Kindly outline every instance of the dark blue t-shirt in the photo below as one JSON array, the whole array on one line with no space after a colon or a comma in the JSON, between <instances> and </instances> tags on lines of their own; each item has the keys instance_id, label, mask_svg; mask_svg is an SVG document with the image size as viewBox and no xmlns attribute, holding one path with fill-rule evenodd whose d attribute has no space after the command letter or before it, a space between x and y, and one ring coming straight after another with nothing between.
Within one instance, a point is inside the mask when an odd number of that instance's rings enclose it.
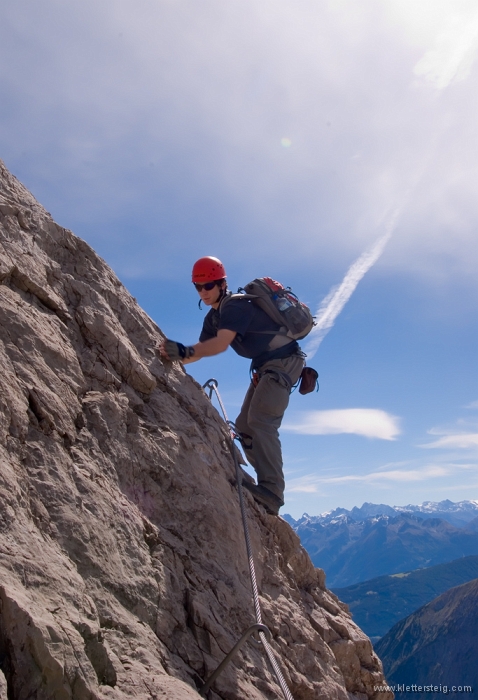
<instances>
[{"instance_id":1,"label":"dark blue t-shirt","mask_svg":"<svg viewBox=\"0 0 478 700\"><path fill-rule=\"evenodd\" d=\"M268 350L269 345L275 334L279 332L280 326L268 316L268 314L247 299L225 299L218 310L211 308L204 320L203 327L199 340L202 342L216 336L218 331L223 329L233 331L237 333L231 345L234 351L241 356L252 360L252 367L257 368L269 360L286 357L295 354L299 349L297 342L293 340L276 350ZM264 334L263 331L272 331Z\"/></svg>"}]
</instances>

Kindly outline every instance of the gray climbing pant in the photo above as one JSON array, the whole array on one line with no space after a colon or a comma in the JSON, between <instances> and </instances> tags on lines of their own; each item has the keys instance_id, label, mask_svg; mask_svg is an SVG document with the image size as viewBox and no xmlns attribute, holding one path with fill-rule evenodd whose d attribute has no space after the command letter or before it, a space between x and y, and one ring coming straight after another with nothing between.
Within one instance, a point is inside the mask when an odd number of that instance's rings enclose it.
<instances>
[{"instance_id":1,"label":"gray climbing pant","mask_svg":"<svg viewBox=\"0 0 478 700\"><path fill-rule=\"evenodd\" d=\"M278 432L285 411L288 406L291 388L298 380L304 366L304 359L298 354L283 359L271 360L260 367L259 372L260 379L256 387L251 381L240 412L235 423L236 428L241 437L246 457L257 473L257 482L268 489L283 501L285 484L283 470L282 451Z\"/></svg>"}]
</instances>

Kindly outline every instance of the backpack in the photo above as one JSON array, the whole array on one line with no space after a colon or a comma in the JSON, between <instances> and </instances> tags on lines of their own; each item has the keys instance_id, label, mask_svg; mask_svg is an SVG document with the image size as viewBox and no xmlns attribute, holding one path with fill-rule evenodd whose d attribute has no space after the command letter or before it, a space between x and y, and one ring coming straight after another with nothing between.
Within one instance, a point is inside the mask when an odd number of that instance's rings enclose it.
<instances>
[{"instance_id":1,"label":"backpack","mask_svg":"<svg viewBox=\"0 0 478 700\"><path fill-rule=\"evenodd\" d=\"M236 299L241 298L250 299L252 303L260 308L281 327L280 335L284 335L294 340L302 339L310 332L315 324L314 318L306 305L300 301L290 288L286 288L280 283L269 277L255 279L239 289L237 294L230 295L229 299Z\"/></svg>"}]
</instances>

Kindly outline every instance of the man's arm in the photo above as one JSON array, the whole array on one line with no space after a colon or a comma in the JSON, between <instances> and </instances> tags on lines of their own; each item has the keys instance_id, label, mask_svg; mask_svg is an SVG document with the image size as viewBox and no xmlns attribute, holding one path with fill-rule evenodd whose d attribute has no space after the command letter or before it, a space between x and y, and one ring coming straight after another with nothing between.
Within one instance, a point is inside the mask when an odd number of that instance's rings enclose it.
<instances>
[{"instance_id":1,"label":"man's arm","mask_svg":"<svg viewBox=\"0 0 478 700\"><path fill-rule=\"evenodd\" d=\"M236 336L236 332L224 329L218 330L218 332L216 337L200 342L193 346L194 350L194 355L187 359L183 360L183 364L186 364L197 361L202 358L216 355L226 351Z\"/></svg>"},{"instance_id":2,"label":"man's arm","mask_svg":"<svg viewBox=\"0 0 478 700\"><path fill-rule=\"evenodd\" d=\"M224 329L218 331L216 336L205 341L199 342L195 345L189 348L184 348L189 352L193 350L189 357L181 357L174 346L179 345L173 341L165 341L170 344L169 348L169 353L165 350L164 343L160 348L161 355L167 359L174 360L178 360L184 364L188 364L199 360L204 357L209 357L225 352L236 336L236 332Z\"/></svg>"}]
</instances>

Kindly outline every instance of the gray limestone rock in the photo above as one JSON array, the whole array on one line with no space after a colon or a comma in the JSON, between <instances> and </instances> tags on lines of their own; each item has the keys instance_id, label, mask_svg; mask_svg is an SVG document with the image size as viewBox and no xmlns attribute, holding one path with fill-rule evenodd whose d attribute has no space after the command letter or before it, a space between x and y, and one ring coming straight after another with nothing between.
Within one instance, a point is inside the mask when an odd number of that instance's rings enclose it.
<instances>
[{"instance_id":1,"label":"gray limestone rock","mask_svg":"<svg viewBox=\"0 0 478 700\"><path fill-rule=\"evenodd\" d=\"M255 618L234 471L227 443L227 429L199 385L176 363L163 363L156 350L162 334L106 265L87 244L57 224L0 161L0 698L49 700L198 699L197 690ZM272 634L272 645L295 700L369 698L392 698L373 689L384 682L381 665L369 642L334 595L326 590L323 572L314 567L288 523L269 515L245 494L264 620ZM214 684L209 698L265 700L282 694L260 648L248 643Z\"/></svg>"}]
</instances>

